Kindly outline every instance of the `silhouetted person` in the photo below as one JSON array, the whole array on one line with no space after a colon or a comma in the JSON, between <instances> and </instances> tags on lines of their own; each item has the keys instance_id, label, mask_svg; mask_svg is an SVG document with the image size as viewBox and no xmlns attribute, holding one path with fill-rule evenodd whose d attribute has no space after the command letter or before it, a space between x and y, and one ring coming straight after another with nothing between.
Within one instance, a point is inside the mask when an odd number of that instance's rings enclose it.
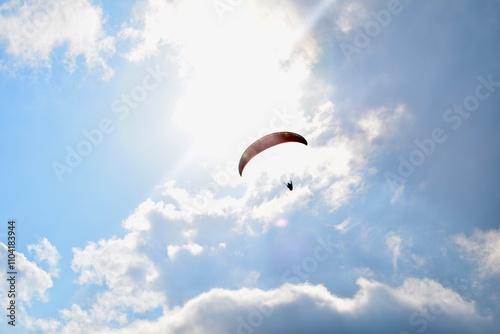
<instances>
[{"instance_id":1,"label":"silhouetted person","mask_svg":"<svg viewBox=\"0 0 500 334\"><path fill-rule=\"evenodd\" d=\"M286 184L287 188L291 191L293 190L293 185L291 180L290 182Z\"/></svg>"}]
</instances>

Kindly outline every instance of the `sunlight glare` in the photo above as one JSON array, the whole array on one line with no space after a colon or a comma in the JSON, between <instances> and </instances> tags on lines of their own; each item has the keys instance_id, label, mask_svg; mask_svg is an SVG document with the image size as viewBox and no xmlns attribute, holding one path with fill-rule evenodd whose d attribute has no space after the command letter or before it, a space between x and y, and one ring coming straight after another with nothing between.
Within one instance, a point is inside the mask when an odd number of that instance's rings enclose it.
<instances>
[{"instance_id":1,"label":"sunlight glare","mask_svg":"<svg viewBox=\"0 0 500 334\"><path fill-rule=\"evenodd\" d=\"M193 150L202 154L212 156L226 156L235 154L243 132L254 131L269 121L274 109L289 108L296 109L301 96L300 83L307 77L309 69L308 64L300 59L286 66L282 65L289 59L296 28L274 21L269 17L260 17L255 9L248 8L239 12L238 16L221 26L221 22L207 21L205 29L208 33L197 38L210 40L203 43L191 43L182 49L188 65L186 72L184 91L177 104L176 110L173 115L173 122L190 136Z\"/></svg>"}]
</instances>

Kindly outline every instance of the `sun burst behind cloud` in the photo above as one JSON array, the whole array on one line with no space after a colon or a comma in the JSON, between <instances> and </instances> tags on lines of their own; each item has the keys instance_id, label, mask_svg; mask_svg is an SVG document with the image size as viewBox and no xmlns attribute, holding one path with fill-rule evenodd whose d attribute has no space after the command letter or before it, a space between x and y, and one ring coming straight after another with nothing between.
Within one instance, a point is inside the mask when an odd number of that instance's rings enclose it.
<instances>
[{"instance_id":1,"label":"sun burst behind cloud","mask_svg":"<svg viewBox=\"0 0 500 334\"><path fill-rule=\"evenodd\" d=\"M232 154L246 132L255 132L270 121L274 109L296 110L302 94L300 86L309 74L312 63L316 60L317 48L313 39L306 35L296 40L297 30L302 24L300 14L293 6L280 7L287 13L287 20L276 20L269 13L276 4L261 3L250 5L234 14L239 18L222 22L214 17L214 8L205 8L195 1L188 1L173 4L150 1L141 11L142 18L137 24L138 28L128 27L122 31L122 36L144 41L128 55L132 59L140 59L150 54L151 37L158 43L167 42L178 51L176 59L180 66L180 75L183 81L183 92L178 101L172 119L178 126L190 136L195 154L221 156ZM155 37L148 36L148 31L156 31Z\"/></svg>"}]
</instances>

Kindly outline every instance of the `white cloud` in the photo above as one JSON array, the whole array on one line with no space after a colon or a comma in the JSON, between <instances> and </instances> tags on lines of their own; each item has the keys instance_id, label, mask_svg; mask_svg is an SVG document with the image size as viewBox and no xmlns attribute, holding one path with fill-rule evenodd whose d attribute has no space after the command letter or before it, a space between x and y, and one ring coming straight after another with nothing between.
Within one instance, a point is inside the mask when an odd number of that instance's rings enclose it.
<instances>
[{"instance_id":1,"label":"white cloud","mask_svg":"<svg viewBox=\"0 0 500 334\"><path fill-rule=\"evenodd\" d=\"M405 105L401 104L397 104L393 108L385 107L376 108L365 112L357 122L357 126L363 133L364 138L369 142L372 143L377 139L391 139L400 131L401 131L398 125L401 121L411 119L411 117Z\"/></svg>"},{"instance_id":2,"label":"white cloud","mask_svg":"<svg viewBox=\"0 0 500 334\"><path fill-rule=\"evenodd\" d=\"M35 299L44 302L48 300L46 293L53 286L53 282L49 273L38 267L36 263L29 261L23 253L16 252L15 265L14 271L18 273L16 276L17 277L16 286L17 287L16 296L17 300L30 305ZM6 284L0 284L0 293L2 304L7 305L7 292L10 287ZM0 258L7 259L7 246L0 242ZM8 275L6 270L3 270L0 274L0 278L2 282L6 282ZM20 284L20 282L29 282L29 284Z\"/></svg>"},{"instance_id":3,"label":"white cloud","mask_svg":"<svg viewBox=\"0 0 500 334\"><path fill-rule=\"evenodd\" d=\"M336 6L338 17L335 22L340 29L343 33L349 33L352 29L357 29L364 20L368 17L368 13L365 7L358 1L339 1Z\"/></svg>"},{"instance_id":4,"label":"white cloud","mask_svg":"<svg viewBox=\"0 0 500 334\"><path fill-rule=\"evenodd\" d=\"M407 264L414 268L419 268L425 265L426 263L425 259L411 252L409 249L412 245L411 240L403 240L402 236L392 231L387 234L385 238L385 242L387 247L391 253L392 257L392 263L394 271L397 272L398 268L398 263L402 263Z\"/></svg>"},{"instance_id":5,"label":"white cloud","mask_svg":"<svg viewBox=\"0 0 500 334\"><path fill-rule=\"evenodd\" d=\"M351 224L349 219L347 219L342 222L338 224L334 225L334 229L338 231L342 234L345 234L349 229L349 227Z\"/></svg>"},{"instance_id":6,"label":"white cloud","mask_svg":"<svg viewBox=\"0 0 500 334\"><path fill-rule=\"evenodd\" d=\"M397 270L397 266L398 260L401 254L401 248L402 240L401 236L400 236L393 232L390 232L386 237L386 244L392 254L392 262L394 270Z\"/></svg>"},{"instance_id":7,"label":"white cloud","mask_svg":"<svg viewBox=\"0 0 500 334\"><path fill-rule=\"evenodd\" d=\"M471 237L467 237L463 234L456 235L454 238L455 243L459 245L465 253L465 258L474 263L478 268L479 273L483 277L492 277L500 275L500 229L496 230L489 230L487 231L475 230Z\"/></svg>"},{"instance_id":8,"label":"white cloud","mask_svg":"<svg viewBox=\"0 0 500 334\"><path fill-rule=\"evenodd\" d=\"M312 65L317 59L317 46L314 39L307 32L297 37L297 31L306 24L295 6L284 2L253 1L242 4L241 10L235 11L235 19L222 22L210 2L201 3L195 0L168 2L149 0L136 7L135 20L127 27L122 30L121 36L137 42L127 56L131 60L142 60L161 49L161 45L168 45L172 51L171 58L178 62L184 89L179 99L172 118L173 122L192 137L194 150L200 155L221 156L227 157L228 152L234 148L228 138L235 138L237 143L254 130L258 132L274 108L296 111L302 94L301 84L308 78ZM218 131L222 126L225 131Z\"/></svg>"},{"instance_id":9,"label":"white cloud","mask_svg":"<svg viewBox=\"0 0 500 334\"><path fill-rule=\"evenodd\" d=\"M351 197L362 185L362 181L360 175L351 175L339 180L334 182L322 192L327 202L333 210L337 209L346 204Z\"/></svg>"},{"instance_id":10,"label":"white cloud","mask_svg":"<svg viewBox=\"0 0 500 334\"><path fill-rule=\"evenodd\" d=\"M197 230L183 215L173 204L166 204L162 201L155 202L148 198L121 224L127 233L122 237L114 237L89 243L83 248L73 248L72 269L78 273L77 283L86 286L96 285L102 287L93 296L91 304L86 308L75 302L70 308L61 310L62 319L54 322L44 319L30 319L33 328L46 328L47 332L60 333L81 333L96 332L105 327L124 326L130 322L128 314L142 314L164 307L168 297L165 293L164 281L171 262L167 261L167 255L173 260L181 250L195 256L200 255L206 248L196 242ZM219 248L223 249L226 244L218 242Z\"/></svg>"},{"instance_id":11,"label":"white cloud","mask_svg":"<svg viewBox=\"0 0 500 334\"><path fill-rule=\"evenodd\" d=\"M256 271L251 271L245 279L243 283L243 286L246 287L253 287L257 285L257 282L260 276L260 273Z\"/></svg>"},{"instance_id":12,"label":"white cloud","mask_svg":"<svg viewBox=\"0 0 500 334\"><path fill-rule=\"evenodd\" d=\"M55 247L49 242L47 238L42 238L38 244L28 245L27 247L30 252L34 252L35 261L39 262L46 261L49 267L49 272L51 276L58 277L59 268L58 267L58 263L60 259L59 253Z\"/></svg>"},{"instance_id":13,"label":"white cloud","mask_svg":"<svg viewBox=\"0 0 500 334\"><path fill-rule=\"evenodd\" d=\"M285 214L306 206L314 198L319 199L331 210L335 210L347 204L354 195L364 190L363 177L370 169L366 168L370 159L380 151L385 139L391 138L394 133L393 127L406 113L405 108L399 104L393 109L387 108L367 111L367 121L356 121L353 132L341 131L341 121L337 118L333 103L327 102L307 114L303 111L295 117L303 127L299 132L309 139L309 146L300 147L283 145L270 156L252 160L252 167L245 171L244 178L240 178L237 173L218 166L207 174L218 176L199 190L189 191L171 181L164 184L163 195L171 198L175 204L176 212L164 216L192 223L202 217L218 217L235 219L238 229L251 234L264 233ZM293 192L281 191L284 174L293 179L295 186ZM236 197L231 190L240 185L245 185L245 193ZM366 130L369 121L369 128L377 128L376 132Z\"/></svg>"},{"instance_id":14,"label":"white cloud","mask_svg":"<svg viewBox=\"0 0 500 334\"><path fill-rule=\"evenodd\" d=\"M27 313L24 317L24 323L26 327L27 328L31 331L36 331L44 333L58 333L58 329L60 325L60 322L54 319L49 319L31 318Z\"/></svg>"},{"instance_id":15,"label":"white cloud","mask_svg":"<svg viewBox=\"0 0 500 334\"><path fill-rule=\"evenodd\" d=\"M240 211L243 203L237 199L229 196L217 197L220 187L214 183L210 183L210 187L203 188L195 194L191 193L186 189L177 186L174 180L166 182L163 186L163 195L170 197L179 206L178 214L174 216L173 213L168 213L164 211L165 217L172 219L174 218L183 220L187 222L192 222L196 217L203 216L212 216L227 217Z\"/></svg>"},{"instance_id":16,"label":"white cloud","mask_svg":"<svg viewBox=\"0 0 500 334\"><path fill-rule=\"evenodd\" d=\"M358 290L351 296L337 295L320 285L286 285L273 289L205 289L204 282L211 279L204 260L211 256L226 255L215 263L225 269L226 262L247 262L239 280L209 286L236 286L240 282L247 286L270 285L275 276L266 266L277 262L260 259L275 251L272 244L281 240L273 238L291 231L319 233L314 216L308 217L317 208L336 211L365 189L364 176L378 152L377 145L391 135L404 107L383 107L357 111L355 120L342 120L333 101L318 99L303 101L305 83L319 84L311 76L310 67L317 58L317 47L310 35L300 42L288 43L296 34L295 26L302 26L302 12L286 0L242 2L242 9L227 26L220 23L212 7L212 17L202 6L212 6L212 1L151 1L139 1L137 7L138 27L125 28L121 35L139 41L128 55L130 60L140 60L160 50L164 43L176 50L174 56L179 63L185 91L180 101L176 120L206 134L220 130L227 120L244 122L257 114L264 119L270 112L270 106L287 103L295 118L286 124L305 134L310 143L305 154L300 153L293 178L296 188L292 193L283 187L279 174L270 168L255 172L254 176L230 181L190 190L178 180L165 183L163 200L146 199L123 224L126 235L89 243L82 248L74 248L72 267L83 287L98 285L84 301L61 310L62 320L35 319L33 326L52 333L170 333L218 333L253 332L280 333L331 332L333 328L340 332L401 332L468 331L463 324L470 322L476 331L481 331L486 320L477 316L474 304L432 280L408 279L399 287L392 287L374 280L358 279ZM250 264L246 245L229 232L216 237L199 233L207 220L249 231L266 232L273 224L282 228L252 244L264 245L262 253L252 254L256 260ZM476 262L487 264L481 270L498 274L497 247L484 251L481 237L477 240L457 237L458 242ZM426 262L408 251L407 241L392 231L386 237L386 246L390 250L394 269L401 267L405 257L420 267ZM34 283L27 299L42 298L51 284L51 276L33 264L25 264L24 269ZM193 292L182 305L168 304L169 280L187 281L188 288L203 289L206 293ZM352 0L344 21L339 23L344 33L353 30L366 12ZM71 38L65 35L40 45L23 47L47 60L60 40L67 41ZM55 253L48 242L30 246L38 261L57 264ZM86 48L70 47L67 55L72 69L77 54L91 57ZM372 267L354 267L355 272L378 278L386 275ZM347 253L350 241L335 233L342 241L338 258ZM348 219L334 227L343 234L350 227ZM300 222L282 217L300 211ZM178 276L174 266L183 266L190 269ZM243 132L247 127L229 127L228 131ZM337 270L334 264L317 275ZM366 227L381 230L381 226L370 222ZM215 268L217 279L227 272ZM190 113L203 108L217 112ZM188 280L194 277L199 281L191 287ZM196 267L187 262L193 258L198 261ZM191 275L195 269L207 275ZM284 87L273 96L274 87ZM41 3L32 0L26 7ZM345 210L340 216L348 215L353 211ZM362 248L364 244L354 242L354 246ZM103 53L98 52L97 57L103 61ZM232 110L244 110L241 116ZM230 259L238 252L239 260ZM162 309L163 313L157 317L153 315ZM91 37L89 45L96 46ZM8 45L22 45L9 41Z\"/></svg>"},{"instance_id":17,"label":"white cloud","mask_svg":"<svg viewBox=\"0 0 500 334\"><path fill-rule=\"evenodd\" d=\"M167 253L168 257L172 260L174 260L179 251L183 251L182 250L186 251L192 255L198 255L202 253L204 248L198 244L193 242L190 242L180 246L176 245L169 245L167 248Z\"/></svg>"},{"instance_id":18,"label":"white cloud","mask_svg":"<svg viewBox=\"0 0 500 334\"><path fill-rule=\"evenodd\" d=\"M112 75L112 71L106 63L106 58L114 52L114 39L106 34L103 29L104 19L102 9L94 5L88 0L78 0L74 1L62 0L36 0L23 3L12 0L0 5L0 39L6 43L7 47L6 52L15 58L15 63L21 65L50 67L51 57L57 48L65 47L64 60L67 70L71 72L77 68L77 58L83 55L87 68L92 69L96 68L102 71L102 75L105 79Z\"/></svg>"},{"instance_id":19,"label":"white cloud","mask_svg":"<svg viewBox=\"0 0 500 334\"><path fill-rule=\"evenodd\" d=\"M55 322L48 319L30 319L31 328L44 328L46 333L84 333L88 332L105 333L155 333L159 331L177 333L236 333L251 330L269 332L286 332L325 331L335 324L341 323L353 333L361 333L370 330L364 324L374 324L385 332L396 325L401 327L394 330L420 330L428 327L437 328L460 327L460 321L477 324L481 328L487 328L487 321L476 314L474 303L466 301L458 294L434 281L426 279L406 279L402 286L394 288L372 280L358 279L359 290L353 297L338 297L322 286L286 284L273 290L247 289L234 290L214 289L193 298L181 306L167 306L166 302L168 298L161 283L172 269L164 251L159 257L154 256L158 249L168 249L168 257L175 257L177 251L185 251L195 255L200 253L206 248L197 241L199 236L196 220L189 222L174 220L168 214L164 216L165 206L148 199L138 207L124 223L127 233L124 237L88 243L84 249L74 249L73 269L79 273L78 283L104 285L104 291L96 293L90 306L85 309L75 303L68 309L61 310L62 319ZM261 272L240 268L231 274L245 286L255 286L261 277ZM385 240L392 252L395 265L403 252L403 238L392 231ZM127 315L131 313L139 314L163 308L163 315L149 320L131 320ZM226 243L218 241L212 244L222 249L227 248ZM373 276L373 272L368 268L360 268L360 272ZM300 318L290 317L290 313L306 315ZM177 265L185 266L184 262Z\"/></svg>"},{"instance_id":20,"label":"white cloud","mask_svg":"<svg viewBox=\"0 0 500 334\"><path fill-rule=\"evenodd\" d=\"M392 192L393 190L393 195L391 198L391 204L393 204L394 205L399 199L402 195L404 191L405 185L404 181L403 180L400 184L395 186L396 187L391 187Z\"/></svg>"},{"instance_id":21,"label":"white cloud","mask_svg":"<svg viewBox=\"0 0 500 334\"><path fill-rule=\"evenodd\" d=\"M328 86L311 75L311 68L318 58L318 45L309 30L318 13L311 14L315 18L308 18L293 3L261 1L243 3L230 13L234 18L221 21L212 5L191 0L180 2L167 2L148 0L136 6L132 22L122 30L121 36L136 43L127 55L130 60L141 60L162 50L162 45L168 45L179 64L185 89L182 93L173 118L179 126L192 133L195 143L191 150L195 156L205 156L209 150L222 157L224 168L209 166L206 171L209 175L225 175L223 183L216 179L200 189L189 191L173 181L166 182L163 192L174 201L167 215L192 223L198 218L209 217L236 218L238 229L254 234L265 232L286 213L307 205L313 197L318 198L332 211L342 207L356 194L364 190L363 177L377 140L389 138L396 124L405 112L404 106L398 105L393 108L383 107L365 111L358 122L353 120L355 132L342 131L342 120L337 117L334 104L326 98L316 96L307 110L301 109L302 99L309 93L305 87ZM252 160L252 169L245 170L245 177L241 180L235 170L227 171L227 162L237 160L239 151L234 149L234 143L245 142L246 132L255 135L278 129L275 115L270 112L278 106L292 116L280 120L288 130L305 134L310 146L290 152L287 148L280 148L280 157L266 164L267 168L257 168L257 163L266 163L266 158ZM297 185L292 193L278 192L285 178L293 178ZM241 185L245 186L244 194L237 197L231 190ZM327 6L321 4L319 12L323 13ZM172 255L178 249L171 246ZM224 131L213 131L223 126Z\"/></svg>"},{"instance_id":22,"label":"white cloud","mask_svg":"<svg viewBox=\"0 0 500 334\"><path fill-rule=\"evenodd\" d=\"M114 322L126 323L126 309L138 313L149 311L161 306L165 301L164 292L156 285L160 274L154 262L140 249L147 244L148 240L145 234L133 231L129 233L122 239L116 237L108 240L101 240L96 243L90 241L84 249L73 248L74 255L72 263L72 270L80 273L78 283L87 284L105 285L106 291L97 294L95 302L88 312L81 310L79 306L73 305L72 310L65 310L65 315L73 321L78 321L79 314L83 314L93 322L104 325Z\"/></svg>"},{"instance_id":23,"label":"white cloud","mask_svg":"<svg viewBox=\"0 0 500 334\"><path fill-rule=\"evenodd\" d=\"M96 329L96 333L155 333L159 331L178 334L187 333L193 334L202 333L238 333L277 332L298 333L313 332L318 333L329 332L334 327L336 331L353 333L420 332L432 327L433 332L449 331L458 331L462 333L493 332L488 319L481 318L476 312L474 304L466 301L453 291L432 280L409 278L400 286L393 288L376 281L360 278L357 282L359 289L353 297L338 297L320 285L298 285L286 284L273 290L267 290L244 288L236 290L213 289L192 299L182 306L167 310L158 319L149 321L141 320L120 329Z\"/></svg>"}]
</instances>

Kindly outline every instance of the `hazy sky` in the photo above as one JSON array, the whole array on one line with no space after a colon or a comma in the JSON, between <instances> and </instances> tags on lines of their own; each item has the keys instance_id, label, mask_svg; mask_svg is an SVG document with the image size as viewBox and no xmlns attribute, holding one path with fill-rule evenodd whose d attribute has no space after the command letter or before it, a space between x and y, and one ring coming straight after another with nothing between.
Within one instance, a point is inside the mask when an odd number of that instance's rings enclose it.
<instances>
[{"instance_id":1,"label":"hazy sky","mask_svg":"<svg viewBox=\"0 0 500 334\"><path fill-rule=\"evenodd\" d=\"M379 1L337 0L142 0L132 1L50 0L0 1L0 148L3 162L0 180L0 282L0 333L385 333L497 333L500 326L500 38L500 1L388 0ZM270 149L251 161L240 178L236 165L244 149L256 138L275 131L295 131L308 139L308 146L291 143ZM6 309L10 302L7 268L9 220L16 220L16 327L9 325ZM295 186L291 192L282 184L292 179Z\"/></svg>"}]
</instances>

